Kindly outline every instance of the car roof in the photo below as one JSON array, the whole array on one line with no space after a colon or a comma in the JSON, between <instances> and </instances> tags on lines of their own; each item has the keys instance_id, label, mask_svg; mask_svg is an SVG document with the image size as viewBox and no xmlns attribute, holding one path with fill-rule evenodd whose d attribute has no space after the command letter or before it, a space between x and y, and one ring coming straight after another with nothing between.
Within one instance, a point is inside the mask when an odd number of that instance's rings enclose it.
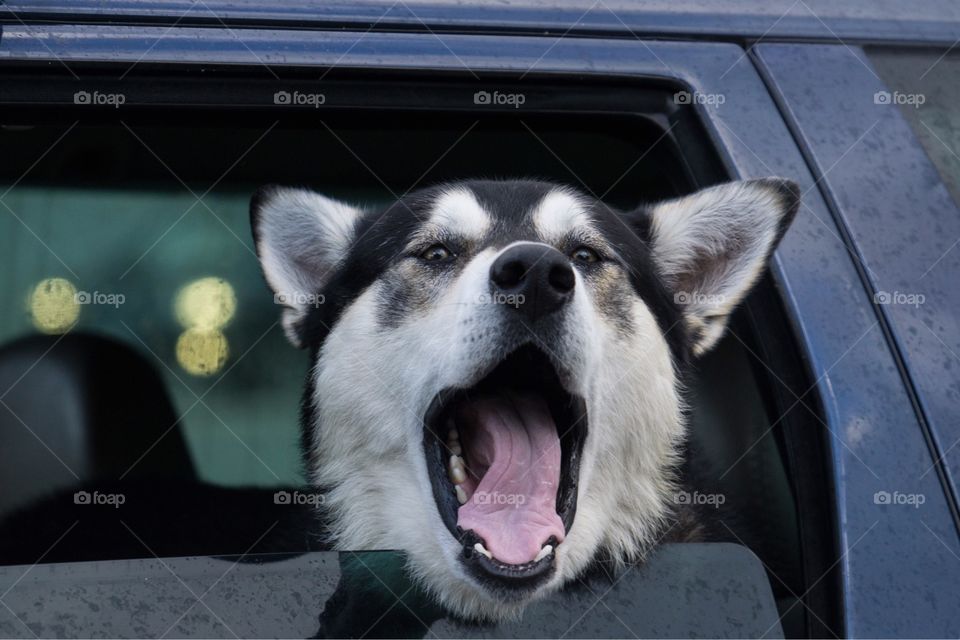
<instances>
[{"instance_id":1,"label":"car roof","mask_svg":"<svg viewBox=\"0 0 960 640\"><path fill-rule=\"evenodd\" d=\"M198 4L189 0L117 0L107 3L97 0L9 0L0 9L7 21L118 22L194 25L266 26L281 25L303 28L342 28L543 33L570 36L613 35L648 38L801 40L942 45L951 46L960 38L960 5L950 0L846 0L649 0L640 4L634 0L502 0L496 3L464 3L457 0L279 0L267 4L259 0L212 0Z\"/></svg>"}]
</instances>

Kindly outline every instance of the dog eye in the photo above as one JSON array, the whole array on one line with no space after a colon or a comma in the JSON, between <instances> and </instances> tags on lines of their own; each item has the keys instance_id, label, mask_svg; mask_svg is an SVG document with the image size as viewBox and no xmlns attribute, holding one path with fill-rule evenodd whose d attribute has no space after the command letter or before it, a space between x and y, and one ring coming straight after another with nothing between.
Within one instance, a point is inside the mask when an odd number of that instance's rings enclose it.
<instances>
[{"instance_id":1,"label":"dog eye","mask_svg":"<svg viewBox=\"0 0 960 640\"><path fill-rule=\"evenodd\" d=\"M453 258L454 254L442 244L435 244L420 253L420 258L426 261L437 262L449 260Z\"/></svg>"},{"instance_id":2,"label":"dog eye","mask_svg":"<svg viewBox=\"0 0 960 640\"><path fill-rule=\"evenodd\" d=\"M598 262L600 259L598 254L593 250L585 246L580 246L571 253L570 257L577 262L592 263Z\"/></svg>"}]
</instances>

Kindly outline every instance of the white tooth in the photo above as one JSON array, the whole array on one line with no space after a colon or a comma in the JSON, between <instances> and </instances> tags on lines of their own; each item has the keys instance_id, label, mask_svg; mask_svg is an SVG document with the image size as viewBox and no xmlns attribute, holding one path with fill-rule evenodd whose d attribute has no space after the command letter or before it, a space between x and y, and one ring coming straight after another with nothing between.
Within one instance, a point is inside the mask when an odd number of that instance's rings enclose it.
<instances>
[{"instance_id":1,"label":"white tooth","mask_svg":"<svg viewBox=\"0 0 960 640\"><path fill-rule=\"evenodd\" d=\"M538 553L534 560L536 562L544 558L550 554L553 550L553 545L544 545Z\"/></svg>"},{"instance_id":2,"label":"white tooth","mask_svg":"<svg viewBox=\"0 0 960 640\"><path fill-rule=\"evenodd\" d=\"M463 459L456 455L450 457L448 469L450 477L454 484L457 485L462 484L466 479L466 473Z\"/></svg>"},{"instance_id":3,"label":"white tooth","mask_svg":"<svg viewBox=\"0 0 960 640\"><path fill-rule=\"evenodd\" d=\"M466 503L468 501L468 497L465 491L461 485L455 485L455 490L458 501L461 505Z\"/></svg>"},{"instance_id":4,"label":"white tooth","mask_svg":"<svg viewBox=\"0 0 960 640\"><path fill-rule=\"evenodd\" d=\"M482 544L478 542L474 546L474 550L479 553L492 560L493 557L491 552L488 551Z\"/></svg>"},{"instance_id":5,"label":"white tooth","mask_svg":"<svg viewBox=\"0 0 960 640\"><path fill-rule=\"evenodd\" d=\"M448 441L448 447L452 454L458 455L458 456L462 454L462 449L460 445L457 441Z\"/></svg>"}]
</instances>

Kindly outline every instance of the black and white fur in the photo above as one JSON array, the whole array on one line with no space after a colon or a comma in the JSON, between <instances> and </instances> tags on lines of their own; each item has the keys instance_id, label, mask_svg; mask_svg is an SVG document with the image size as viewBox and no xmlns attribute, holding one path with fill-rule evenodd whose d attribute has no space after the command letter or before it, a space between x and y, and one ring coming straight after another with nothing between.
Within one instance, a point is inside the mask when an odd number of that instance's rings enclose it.
<instances>
[{"instance_id":1,"label":"black and white fur","mask_svg":"<svg viewBox=\"0 0 960 640\"><path fill-rule=\"evenodd\" d=\"M730 314L757 280L799 206L799 189L789 180L770 178L724 184L664 203L621 212L570 188L537 181L473 181L439 185L404 197L384 210L365 211L301 188L264 187L254 197L250 208L257 250L267 282L283 302L283 327L292 344L309 349L312 358L303 405L304 447L310 482L325 491L324 517L330 541L339 549L398 549L408 553L410 570L449 610L471 618L496 619L517 614L528 601L552 591L580 574L601 556L628 562L643 556L672 521L678 468L685 438L682 370L687 362L709 350L722 335ZM460 563L461 546L441 521L428 478L422 442L424 414L440 389L469 386L510 352L530 342L548 352L567 390L584 398L590 427L583 451L576 514L565 541L556 548L556 568L549 581L519 600L505 599L468 575ZM492 262L515 243L544 243L567 255L584 245L601 257L597 263L575 263L575 296L556 319L540 325L525 324L507 306L486 303ZM449 248L456 258L440 266L423 261L421 252L437 243Z\"/></svg>"}]
</instances>

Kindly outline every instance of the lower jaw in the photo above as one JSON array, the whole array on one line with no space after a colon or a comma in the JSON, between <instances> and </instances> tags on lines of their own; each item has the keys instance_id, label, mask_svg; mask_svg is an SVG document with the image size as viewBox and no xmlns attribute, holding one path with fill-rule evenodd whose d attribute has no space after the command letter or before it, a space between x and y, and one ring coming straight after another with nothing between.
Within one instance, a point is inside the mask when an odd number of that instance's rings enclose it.
<instances>
[{"instance_id":1,"label":"lower jaw","mask_svg":"<svg viewBox=\"0 0 960 640\"><path fill-rule=\"evenodd\" d=\"M434 595L447 612L456 619L468 624L495 624L520 620L524 612L529 605L553 592L558 585L555 580L540 586L537 590L522 594L506 593L488 589L469 576L451 591L442 592L434 589Z\"/></svg>"},{"instance_id":2,"label":"lower jaw","mask_svg":"<svg viewBox=\"0 0 960 640\"><path fill-rule=\"evenodd\" d=\"M521 565L513 565L500 562L475 551L472 546L479 539L471 530L463 533L459 541L462 545L459 561L469 577L498 599L515 599L529 596L549 582L555 576L557 569L557 548L544 558Z\"/></svg>"}]
</instances>

